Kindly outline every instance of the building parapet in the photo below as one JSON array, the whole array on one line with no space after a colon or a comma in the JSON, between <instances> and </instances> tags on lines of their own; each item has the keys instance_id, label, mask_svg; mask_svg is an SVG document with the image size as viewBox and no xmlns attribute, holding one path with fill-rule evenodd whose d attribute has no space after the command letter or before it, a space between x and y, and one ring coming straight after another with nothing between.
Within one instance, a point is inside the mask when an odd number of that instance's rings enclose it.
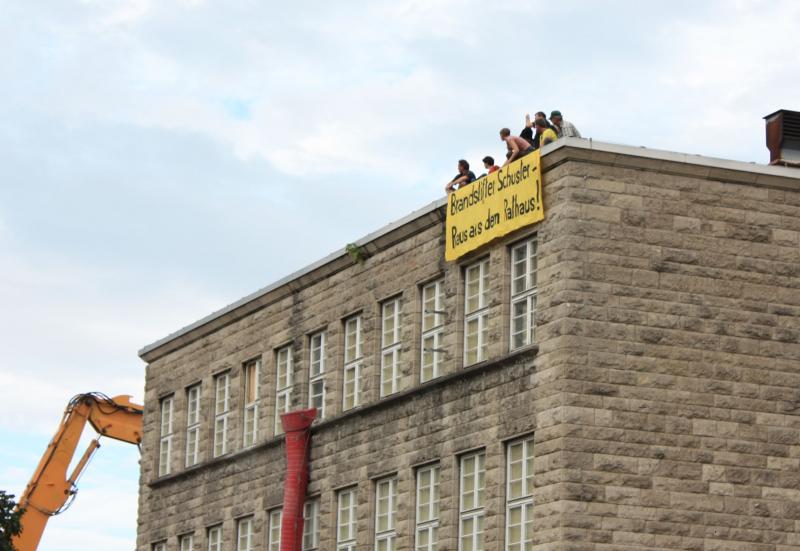
<instances>
[{"instance_id":1,"label":"building parapet","mask_svg":"<svg viewBox=\"0 0 800 551\"><path fill-rule=\"evenodd\" d=\"M800 190L800 171L789 167L764 165L640 147L601 142L583 138L564 138L542 147L542 173L548 172L567 162L572 161L631 169L635 169L730 183L789 190ZM348 268L353 262L347 248L343 248L173 333L142 348L138 354L145 362L152 362L168 354L272 304L300 290ZM354 245L370 256L386 249L445 220L446 198L440 198L400 219L356 241Z\"/></svg>"}]
</instances>

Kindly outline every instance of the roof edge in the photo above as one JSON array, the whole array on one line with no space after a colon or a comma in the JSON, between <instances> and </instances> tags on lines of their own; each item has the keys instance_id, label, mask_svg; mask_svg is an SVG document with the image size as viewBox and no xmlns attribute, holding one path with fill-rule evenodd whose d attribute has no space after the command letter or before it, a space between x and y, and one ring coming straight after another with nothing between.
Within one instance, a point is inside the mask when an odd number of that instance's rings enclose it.
<instances>
[{"instance_id":1,"label":"roof edge","mask_svg":"<svg viewBox=\"0 0 800 551\"><path fill-rule=\"evenodd\" d=\"M663 161L659 168L669 173L684 174L703 179L712 179L761 186L800 189L800 170L781 166L766 165L625 145L594 141L590 138L564 138L542 148L542 158L555 154L542 172L548 171L569 160L643 169L649 168L637 164L633 159L638 158ZM138 356L147 362L153 361L175 349L239 319L264 306L259 304L267 295L327 267L324 277L340 271L350 265L346 248L341 248L314 262L144 347L138 351ZM447 198L443 197L355 241L356 246L373 248L379 251L393 245L394 241L378 246L375 242L408 225L418 222L412 234L426 229L442 218L436 212L447 204ZM206 332L197 331L240 309L240 314L216 327L208 327ZM686 165L685 170L679 170L677 165ZM165 347L171 343L176 343L171 347ZM290 293L296 289L287 289Z\"/></svg>"},{"instance_id":2,"label":"roof edge","mask_svg":"<svg viewBox=\"0 0 800 551\"><path fill-rule=\"evenodd\" d=\"M146 361L151 361L156 358L147 358L157 349L238 309L243 307L288 284L310 274L315 271L342 259L349 259L347 248L343 247L316 261L210 314L138 350L138 356ZM360 247L366 247L375 241L406 225L434 212L446 205L446 197L438 199L419 209L355 241L354 244Z\"/></svg>"}]
</instances>

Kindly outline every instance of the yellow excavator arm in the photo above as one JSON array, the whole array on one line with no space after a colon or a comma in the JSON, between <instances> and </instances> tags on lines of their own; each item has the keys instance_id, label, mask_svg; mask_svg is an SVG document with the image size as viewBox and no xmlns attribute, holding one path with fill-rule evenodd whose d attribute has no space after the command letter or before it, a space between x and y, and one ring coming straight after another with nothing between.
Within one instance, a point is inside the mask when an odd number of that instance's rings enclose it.
<instances>
[{"instance_id":1,"label":"yellow excavator arm","mask_svg":"<svg viewBox=\"0 0 800 551\"><path fill-rule=\"evenodd\" d=\"M143 406L133 403L130 396L118 396L111 398L99 393L88 393L75 396L68 404L56 433L42 457L34 474L20 498L19 507L25 511L21 519L22 532L11 541L17 551L36 551L49 517L64 511L77 492L76 482L92 455L99 446L98 438L93 439L68 478L67 470L73 458L82 433L87 421L99 435L138 445L142 439L142 422Z\"/></svg>"}]
</instances>

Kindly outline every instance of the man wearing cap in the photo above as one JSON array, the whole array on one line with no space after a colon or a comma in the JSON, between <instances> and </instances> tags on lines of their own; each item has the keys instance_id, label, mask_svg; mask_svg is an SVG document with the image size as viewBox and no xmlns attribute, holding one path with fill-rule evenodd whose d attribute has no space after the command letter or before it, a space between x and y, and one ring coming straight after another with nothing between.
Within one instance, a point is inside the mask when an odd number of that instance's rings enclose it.
<instances>
[{"instance_id":1,"label":"man wearing cap","mask_svg":"<svg viewBox=\"0 0 800 551\"><path fill-rule=\"evenodd\" d=\"M550 119L552 122L557 133L558 138L571 137L581 137L580 133L574 125L568 121L564 120L560 111L556 110L551 112Z\"/></svg>"}]
</instances>

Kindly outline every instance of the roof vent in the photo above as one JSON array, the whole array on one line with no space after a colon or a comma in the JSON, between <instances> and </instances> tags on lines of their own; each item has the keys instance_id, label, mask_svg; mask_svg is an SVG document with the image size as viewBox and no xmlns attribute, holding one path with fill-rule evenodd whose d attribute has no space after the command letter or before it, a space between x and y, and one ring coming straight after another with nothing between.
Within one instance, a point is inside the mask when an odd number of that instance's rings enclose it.
<instances>
[{"instance_id":1,"label":"roof vent","mask_svg":"<svg viewBox=\"0 0 800 551\"><path fill-rule=\"evenodd\" d=\"M766 143L770 153L770 164L800 167L800 111L779 110L763 118L766 122Z\"/></svg>"}]
</instances>

